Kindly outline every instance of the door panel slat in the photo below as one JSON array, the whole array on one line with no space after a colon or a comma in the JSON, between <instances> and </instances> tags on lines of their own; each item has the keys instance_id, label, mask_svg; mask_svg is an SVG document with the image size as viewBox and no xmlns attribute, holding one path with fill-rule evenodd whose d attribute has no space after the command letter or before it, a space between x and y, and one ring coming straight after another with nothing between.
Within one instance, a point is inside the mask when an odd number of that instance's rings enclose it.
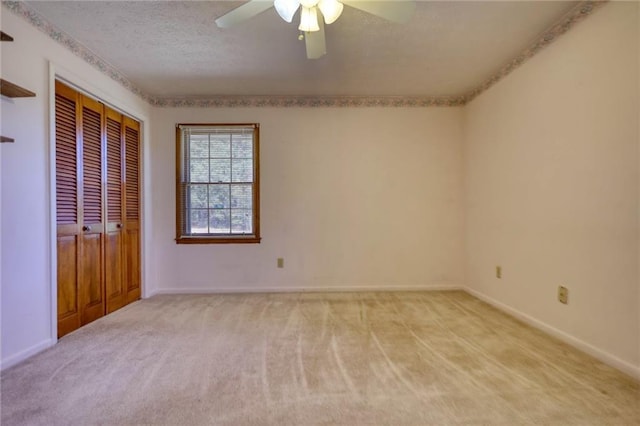
<instances>
[{"instance_id":1,"label":"door panel slat","mask_svg":"<svg viewBox=\"0 0 640 426\"><path fill-rule=\"evenodd\" d=\"M72 224L77 223L77 165L76 132L76 102L56 93L55 113L56 117L56 218L57 224Z\"/></svg>"},{"instance_id":2,"label":"door panel slat","mask_svg":"<svg viewBox=\"0 0 640 426\"><path fill-rule=\"evenodd\" d=\"M82 125L83 169L83 201L84 213L83 220L84 224L100 223L102 215L102 186L101 177L102 169L101 146L101 114L87 107L83 107Z\"/></svg>"},{"instance_id":3,"label":"door panel slat","mask_svg":"<svg viewBox=\"0 0 640 426\"><path fill-rule=\"evenodd\" d=\"M111 118L107 118L107 217L109 222L115 221L120 222L122 219L122 160L121 137L121 123Z\"/></svg>"},{"instance_id":4,"label":"door panel slat","mask_svg":"<svg viewBox=\"0 0 640 426\"><path fill-rule=\"evenodd\" d=\"M126 163L126 211L127 219L134 220L139 220L139 176L138 172L139 166L139 153L138 149L139 143L139 133L137 130L127 126L125 133L126 155L125 153Z\"/></svg>"}]
</instances>

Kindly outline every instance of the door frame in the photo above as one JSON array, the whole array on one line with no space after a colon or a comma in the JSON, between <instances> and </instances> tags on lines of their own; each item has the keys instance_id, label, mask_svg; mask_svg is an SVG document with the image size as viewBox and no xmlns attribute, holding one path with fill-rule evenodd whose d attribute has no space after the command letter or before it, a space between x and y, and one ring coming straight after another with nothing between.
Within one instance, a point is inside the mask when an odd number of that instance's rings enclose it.
<instances>
[{"instance_id":1,"label":"door frame","mask_svg":"<svg viewBox=\"0 0 640 426\"><path fill-rule=\"evenodd\" d=\"M152 290L148 287L147 274L147 268L150 260L148 255L151 251L147 248L147 223L149 223L149 213L145 207L147 199L150 195L145 190L147 177L147 161L149 154L149 146L148 127L150 119L147 113L125 103L60 65L49 60L49 104L48 108L49 116L49 142L48 146L49 164L48 182L49 224L49 267L50 283L48 296L50 300L50 332L51 346L57 342L57 247L56 240L57 236L56 217L56 160L55 119L55 81L58 80L71 87L81 93L98 100L111 108L140 122L140 215L142 223L140 229L141 298L146 298L152 296Z\"/></svg>"}]
</instances>

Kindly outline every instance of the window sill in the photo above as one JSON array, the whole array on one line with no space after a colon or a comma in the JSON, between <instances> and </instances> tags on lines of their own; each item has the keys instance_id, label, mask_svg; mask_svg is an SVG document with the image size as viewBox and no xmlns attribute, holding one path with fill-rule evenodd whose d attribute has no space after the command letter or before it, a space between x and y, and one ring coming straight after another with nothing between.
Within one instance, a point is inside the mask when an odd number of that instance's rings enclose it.
<instances>
[{"instance_id":1,"label":"window sill","mask_svg":"<svg viewBox=\"0 0 640 426\"><path fill-rule=\"evenodd\" d=\"M180 237L175 240L177 244L260 244L261 238L254 235L249 236L231 236L227 237L197 236Z\"/></svg>"}]
</instances>

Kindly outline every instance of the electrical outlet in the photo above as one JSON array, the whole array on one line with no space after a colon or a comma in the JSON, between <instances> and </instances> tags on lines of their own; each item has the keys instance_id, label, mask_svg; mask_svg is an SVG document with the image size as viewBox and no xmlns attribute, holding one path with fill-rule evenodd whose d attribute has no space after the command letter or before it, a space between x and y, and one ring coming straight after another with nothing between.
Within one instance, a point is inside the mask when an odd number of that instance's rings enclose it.
<instances>
[{"instance_id":1,"label":"electrical outlet","mask_svg":"<svg viewBox=\"0 0 640 426\"><path fill-rule=\"evenodd\" d=\"M277 268L284 268L284 259L282 258L277 258Z\"/></svg>"},{"instance_id":2,"label":"electrical outlet","mask_svg":"<svg viewBox=\"0 0 640 426\"><path fill-rule=\"evenodd\" d=\"M502 279L502 267L500 266L496 266L496 278Z\"/></svg>"},{"instance_id":3,"label":"electrical outlet","mask_svg":"<svg viewBox=\"0 0 640 426\"><path fill-rule=\"evenodd\" d=\"M558 289L558 301L564 304L568 304L568 294L569 290L565 287L563 286L559 286Z\"/></svg>"}]
</instances>

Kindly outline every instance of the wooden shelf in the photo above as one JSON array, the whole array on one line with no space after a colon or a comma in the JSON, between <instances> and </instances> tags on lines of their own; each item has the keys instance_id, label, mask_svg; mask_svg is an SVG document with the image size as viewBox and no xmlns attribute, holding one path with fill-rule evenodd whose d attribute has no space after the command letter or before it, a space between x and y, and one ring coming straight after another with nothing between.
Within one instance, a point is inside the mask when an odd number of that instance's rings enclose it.
<instances>
[{"instance_id":1,"label":"wooden shelf","mask_svg":"<svg viewBox=\"0 0 640 426\"><path fill-rule=\"evenodd\" d=\"M0 78L0 95L12 98L25 97L34 97L37 95L35 93L30 91L10 82ZM1 31L0 32L0 42L12 42L15 40L11 36ZM0 143L12 143L16 141L12 138L4 136L0 136Z\"/></svg>"},{"instance_id":2,"label":"wooden shelf","mask_svg":"<svg viewBox=\"0 0 640 426\"><path fill-rule=\"evenodd\" d=\"M24 97L36 97L35 93L21 87L3 79L0 79L0 94L11 98Z\"/></svg>"}]
</instances>

